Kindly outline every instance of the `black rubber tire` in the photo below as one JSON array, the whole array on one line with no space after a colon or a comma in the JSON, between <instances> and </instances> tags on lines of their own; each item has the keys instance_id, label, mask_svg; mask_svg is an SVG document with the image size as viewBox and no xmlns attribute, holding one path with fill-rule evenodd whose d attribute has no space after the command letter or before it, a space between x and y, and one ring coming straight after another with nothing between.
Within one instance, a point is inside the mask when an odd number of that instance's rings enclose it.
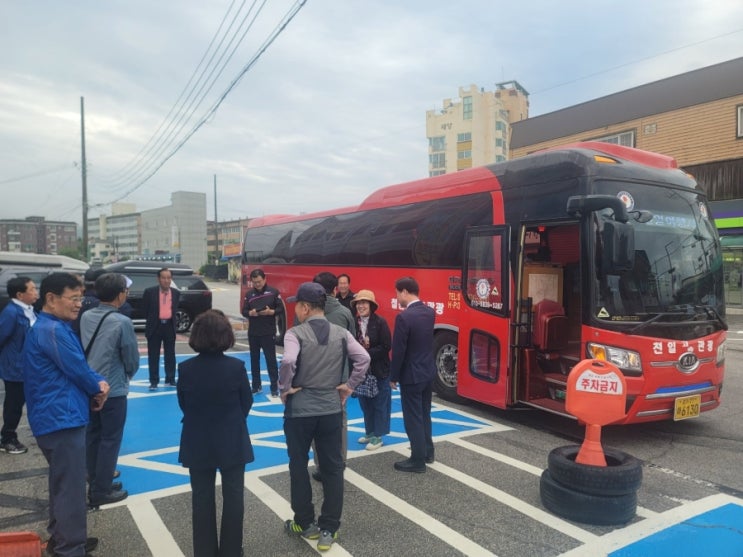
<instances>
[{"instance_id":1,"label":"black rubber tire","mask_svg":"<svg viewBox=\"0 0 743 557\"><path fill-rule=\"evenodd\" d=\"M642 481L642 464L637 458L618 450L608 448L604 450L607 463L607 467L580 464L575 462L576 457L580 449L580 445L570 445L553 449L548 456L548 469L552 478L557 482L573 490L588 494L607 496L622 495L635 492L639 489Z\"/></svg>"},{"instance_id":2,"label":"black rubber tire","mask_svg":"<svg viewBox=\"0 0 743 557\"><path fill-rule=\"evenodd\" d=\"M559 516L577 522L596 525L619 525L628 523L636 516L637 496L636 492L613 496L603 496L584 493L573 490L555 481L550 474L549 470L545 470L542 474L540 481L540 497L545 508Z\"/></svg>"},{"instance_id":3,"label":"black rubber tire","mask_svg":"<svg viewBox=\"0 0 743 557\"><path fill-rule=\"evenodd\" d=\"M461 401L461 397L457 396L457 384L458 336L455 332L449 331L440 331L435 334L433 343L434 359L437 368L433 385L433 389L442 399L450 401Z\"/></svg>"}]
</instances>

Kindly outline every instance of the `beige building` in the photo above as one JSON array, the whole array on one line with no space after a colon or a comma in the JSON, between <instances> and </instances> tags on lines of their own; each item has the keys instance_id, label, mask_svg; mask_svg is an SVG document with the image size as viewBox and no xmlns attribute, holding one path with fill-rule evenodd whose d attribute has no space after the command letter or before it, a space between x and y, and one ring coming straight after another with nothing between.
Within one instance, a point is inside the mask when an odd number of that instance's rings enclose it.
<instances>
[{"instance_id":1,"label":"beige building","mask_svg":"<svg viewBox=\"0 0 743 557\"><path fill-rule=\"evenodd\" d=\"M516 82L497 83L495 91L488 91L471 84L468 90L460 86L458 99L444 99L442 109L426 111L426 133L429 144L429 176L435 176L464 169L507 160L509 156L509 146L510 124L528 117L528 92Z\"/></svg>"},{"instance_id":2,"label":"beige building","mask_svg":"<svg viewBox=\"0 0 743 557\"><path fill-rule=\"evenodd\" d=\"M553 112L514 123L510 146L512 158L520 157L537 150L573 142L590 140L607 141L673 156L681 167L693 173L712 200L743 198L743 57L637 87Z\"/></svg>"}]
</instances>

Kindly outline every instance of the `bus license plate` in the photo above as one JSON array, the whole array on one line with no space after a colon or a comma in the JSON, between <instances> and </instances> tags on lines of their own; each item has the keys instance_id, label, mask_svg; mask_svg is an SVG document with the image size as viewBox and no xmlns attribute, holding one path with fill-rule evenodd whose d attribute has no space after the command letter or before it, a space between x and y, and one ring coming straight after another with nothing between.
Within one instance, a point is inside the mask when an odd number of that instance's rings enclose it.
<instances>
[{"instance_id":1,"label":"bus license plate","mask_svg":"<svg viewBox=\"0 0 743 557\"><path fill-rule=\"evenodd\" d=\"M698 417L700 415L701 395L698 394L689 396L681 397L675 399L674 408L674 421Z\"/></svg>"}]
</instances>

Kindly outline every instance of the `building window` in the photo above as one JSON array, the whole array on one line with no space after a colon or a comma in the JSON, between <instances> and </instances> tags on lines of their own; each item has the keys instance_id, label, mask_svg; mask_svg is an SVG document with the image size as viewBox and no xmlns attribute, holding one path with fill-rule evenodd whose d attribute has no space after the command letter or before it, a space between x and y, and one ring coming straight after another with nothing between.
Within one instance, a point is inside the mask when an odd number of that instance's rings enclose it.
<instances>
[{"instance_id":1,"label":"building window","mask_svg":"<svg viewBox=\"0 0 743 557\"><path fill-rule=\"evenodd\" d=\"M473 105L471 96L463 97L463 120L471 120L473 117Z\"/></svg>"},{"instance_id":2,"label":"building window","mask_svg":"<svg viewBox=\"0 0 743 557\"><path fill-rule=\"evenodd\" d=\"M441 151L445 150L445 136L438 136L429 138L429 145L432 151Z\"/></svg>"},{"instance_id":3,"label":"building window","mask_svg":"<svg viewBox=\"0 0 743 557\"><path fill-rule=\"evenodd\" d=\"M443 170L434 170L429 172L429 176L431 177L443 175L445 174L445 171Z\"/></svg>"},{"instance_id":4,"label":"building window","mask_svg":"<svg viewBox=\"0 0 743 557\"><path fill-rule=\"evenodd\" d=\"M471 150L462 150L464 151L460 151L457 153L458 159L468 159L472 158L472 154Z\"/></svg>"},{"instance_id":5,"label":"building window","mask_svg":"<svg viewBox=\"0 0 743 557\"><path fill-rule=\"evenodd\" d=\"M737 108L737 138L743 138L743 105L739 105Z\"/></svg>"},{"instance_id":6,"label":"building window","mask_svg":"<svg viewBox=\"0 0 743 557\"><path fill-rule=\"evenodd\" d=\"M496 155L496 162L505 162L506 158L505 156L501 155Z\"/></svg>"},{"instance_id":7,"label":"building window","mask_svg":"<svg viewBox=\"0 0 743 557\"><path fill-rule=\"evenodd\" d=\"M429 163L432 168L441 168L445 167L445 153L435 153L430 155L429 156Z\"/></svg>"},{"instance_id":8,"label":"building window","mask_svg":"<svg viewBox=\"0 0 743 557\"><path fill-rule=\"evenodd\" d=\"M495 141L495 146L502 149L503 145L503 139L500 138L496 138Z\"/></svg>"},{"instance_id":9,"label":"building window","mask_svg":"<svg viewBox=\"0 0 743 557\"><path fill-rule=\"evenodd\" d=\"M504 122L499 120L495 122L495 128L497 131L501 131L506 129L506 126Z\"/></svg>"},{"instance_id":10,"label":"building window","mask_svg":"<svg viewBox=\"0 0 743 557\"><path fill-rule=\"evenodd\" d=\"M470 136L472 136L471 132L468 132L464 133L458 133L457 138L457 142L462 142L471 141L472 137Z\"/></svg>"},{"instance_id":11,"label":"building window","mask_svg":"<svg viewBox=\"0 0 743 557\"><path fill-rule=\"evenodd\" d=\"M606 136L595 138L594 141L606 142L607 143L630 147L635 147L635 131L627 131Z\"/></svg>"}]
</instances>

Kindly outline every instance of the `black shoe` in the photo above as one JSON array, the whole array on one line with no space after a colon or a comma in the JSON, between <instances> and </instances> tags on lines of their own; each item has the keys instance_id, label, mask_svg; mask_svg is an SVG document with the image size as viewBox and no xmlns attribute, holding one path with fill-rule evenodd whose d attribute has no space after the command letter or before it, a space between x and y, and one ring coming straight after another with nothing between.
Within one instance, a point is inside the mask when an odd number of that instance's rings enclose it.
<instances>
[{"instance_id":1,"label":"black shoe","mask_svg":"<svg viewBox=\"0 0 743 557\"><path fill-rule=\"evenodd\" d=\"M424 462L420 462L410 459L399 461L394 463L394 468L399 471L407 472L420 473L424 473L426 470L426 466Z\"/></svg>"},{"instance_id":2,"label":"black shoe","mask_svg":"<svg viewBox=\"0 0 743 557\"><path fill-rule=\"evenodd\" d=\"M165 386L176 387L177 385L176 381L174 380L166 380L165 382Z\"/></svg>"},{"instance_id":3,"label":"black shoe","mask_svg":"<svg viewBox=\"0 0 743 557\"><path fill-rule=\"evenodd\" d=\"M122 490L123 485L122 482L118 481L114 481L116 482L112 482L111 487L111 491L118 491Z\"/></svg>"},{"instance_id":4,"label":"black shoe","mask_svg":"<svg viewBox=\"0 0 743 557\"><path fill-rule=\"evenodd\" d=\"M435 458L434 455L429 455L431 456L426 456L425 461L426 464L432 464L435 462Z\"/></svg>"},{"instance_id":5,"label":"black shoe","mask_svg":"<svg viewBox=\"0 0 743 557\"><path fill-rule=\"evenodd\" d=\"M252 388L252 393L255 394L260 393L262 392L262 388L261 386L257 386Z\"/></svg>"},{"instance_id":6,"label":"black shoe","mask_svg":"<svg viewBox=\"0 0 743 557\"><path fill-rule=\"evenodd\" d=\"M98 538L94 537L87 537L85 544L85 550L86 554L90 553L96 550L99 542ZM51 537L46 544L46 552L50 555L55 555L54 550L56 546L56 541Z\"/></svg>"},{"instance_id":7,"label":"black shoe","mask_svg":"<svg viewBox=\"0 0 743 557\"><path fill-rule=\"evenodd\" d=\"M149 389L149 391L157 391L158 387L157 384L150 384Z\"/></svg>"},{"instance_id":8,"label":"black shoe","mask_svg":"<svg viewBox=\"0 0 743 557\"><path fill-rule=\"evenodd\" d=\"M322 476L320 471L316 469L316 470L313 471L311 475L314 480L320 482L322 481Z\"/></svg>"},{"instance_id":9,"label":"black shoe","mask_svg":"<svg viewBox=\"0 0 743 557\"><path fill-rule=\"evenodd\" d=\"M112 504L123 500L128 497L128 492L125 490L112 490L107 494L95 500L91 498L89 501L89 507L93 509L100 507L101 505Z\"/></svg>"}]
</instances>

